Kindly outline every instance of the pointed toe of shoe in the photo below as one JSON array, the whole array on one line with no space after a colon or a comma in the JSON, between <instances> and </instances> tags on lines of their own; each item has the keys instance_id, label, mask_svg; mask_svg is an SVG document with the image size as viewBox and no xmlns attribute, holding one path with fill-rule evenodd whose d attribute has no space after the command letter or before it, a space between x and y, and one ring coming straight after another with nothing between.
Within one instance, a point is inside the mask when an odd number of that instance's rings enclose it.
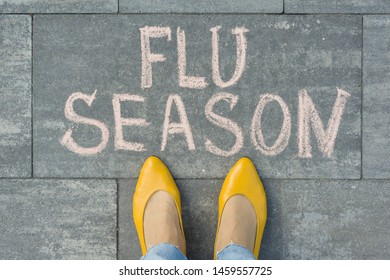
<instances>
[{"instance_id":1,"label":"pointed toe of shoe","mask_svg":"<svg viewBox=\"0 0 390 280\"><path fill-rule=\"evenodd\" d=\"M148 188L153 188L150 186L157 186L154 188L169 189L176 190L176 188L171 189L173 185L176 186L171 174L165 164L157 157L151 156L145 161L141 170L139 178L137 183L137 187L148 186ZM138 190L142 190L139 187ZM144 189L146 188L141 188Z\"/></svg>"}]
</instances>

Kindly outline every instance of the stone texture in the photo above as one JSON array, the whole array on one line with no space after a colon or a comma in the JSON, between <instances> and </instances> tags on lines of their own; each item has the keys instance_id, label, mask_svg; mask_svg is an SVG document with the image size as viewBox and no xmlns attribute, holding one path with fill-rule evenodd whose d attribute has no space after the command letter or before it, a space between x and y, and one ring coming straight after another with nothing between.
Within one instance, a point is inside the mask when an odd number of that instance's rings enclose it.
<instances>
[{"instance_id":1,"label":"stone texture","mask_svg":"<svg viewBox=\"0 0 390 280\"><path fill-rule=\"evenodd\" d=\"M176 182L181 193L183 225L184 227L187 245L187 257L190 259L198 259L205 260L213 258L214 243L218 219L218 197L223 180L177 180ZM132 211L132 201L136 183L136 180L119 180L119 244L118 259L139 259L142 255L136 230L133 222ZM267 180L263 183L267 193L268 213L268 218L262 242L260 254L260 259L278 259L282 258L281 220L280 189L276 187L273 180Z\"/></svg>"},{"instance_id":2,"label":"stone texture","mask_svg":"<svg viewBox=\"0 0 390 280\"><path fill-rule=\"evenodd\" d=\"M113 178L136 177L145 158L152 154L158 155L168 164L175 178L223 178L239 157L248 156L252 158L264 178L361 178L361 55L362 29L360 16L333 16L211 15L123 15L119 16L103 15L39 15L34 17L34 175L48 177L106 177ZM352 94L347 101L336 140L333 154L329 157L323 155L311 128L312 159L298 159L298 92L305 88L311 97L326 129L337 95L337 87ZM261 94L275 93L285 100L291 115L291 136L285 150L276 156L269 156L256 149L251 138L251 122ZM74 142L83 147L93 147L101 143L101 130L95 126L75 123L66 119L64 115L64 105L73 92L81 92L89 96L96 90L96 96L90 107L80 99L73 104L75 112L84 117L96 119L106 124L110 133L108 144L100 154L89 156L82 156L59 144L67 129L72 128ZM219 32L220 42L220 66L223 79L230 80L236 64L236 38L231 32L232 28L245 26L249 31L245 34L248 42L246 69L237 84L221 89L214 84L211 73L211 27L222 26ZM210 98L221 92L231 93L238 97L238 104L231 110L227 101L220 101L212 111L234 121L242 129L243 147L235 155L228 157L214 155L205 148L206 138L220 149L230 150L236 141L235 134L214 125L205 117L205 107ZM169 96L174 93L179 94L185 105L196 149L190 151L182 134L168 137L166 149L161 151L162 135L166 103ZM151 124L147 127L124 127L124 137L126 141L144 143L146 151L138 152L114 148L115 128L112 102L113 94L134 93L145 98L144 103L122 102L122 117L142 118ZM169 26L172 31L172 41L165 38L151 38L151 51L165 55L167 59L164 63L153 63L153 86L148 89L141 89L141 62L140 29L145 26ZM202 90L182 88L178 85L176 33L178 27L186 31L187 49L187 75L202 75L210 86ZM270 147L279 135L283 120L283 115L277 102L272 102L264 109L262 122L265 141ZM170 122L179 122L175 105Z\"/></svg>"},{"instance_id":3,"label":"stone texture","mask_svg":"<svg viewBox=\"0 0 390 280\"><path fill-rule=\"evenodd\" d=\"M390 178L390 111L390 29L390 16L368 16L364 18L364 45L363 50L364 54L363 66L364 79L363 128L363 176L366 178Z\"/></svg>"},{"instance_id":4,"label":"stone texture","mask_svg":"<svg viewBox=\"0 0 390 280\"><path fill-rule=\"evenodd\" d=\"M0 16L0 152L0 177L27 177L31 176L31 31L31 16Z\"/></svg>"},{"instance_id":5,"label":"stone texture","mask_svg":"<svg viewBox=\"0 0 390 280\"><path fill-rule=\"evenodd\" d=\"M389 222L390 216L390 181L371 181L367 180L352 181L308 181L290 180L283 183L283 241L284 259L390 259L390 226Z\"/></svg>"},{"instance_id":6,"label":"stone texture","mask_svg":"<svg viewBox=\"0 0 390 280\"><path fill-rule=\"evenodd\" d=\"M284 0L284 9L286 13L350 13L390 13L390 2L387 0L322 0Z\"/></svg>"},{"instance_id":7,"label":"stone texture","mask_svg":"<svg viewBox=\"0 0 390 280\"><path fill-rule=\"evenodd\" d=\"M0 0L0 13L116 13L118 10L118 0L38 0Z\"/></svg>"},{"instance_id":8,"label":"stone texture","mask_svg":"<svg viewBox=\"0 0 390 280\"><path fill-rule=\"evenodd\" d=\"M186 0L121 0L119 5L120 7L120 12L141 13L165 13L169 12L178 13L283 13L283 0L247 0L244 2L236 0L215 0L211 1L205 0L198 0L196 1Z\"/></svg>"},{"instance_id":9,"label":"stone texture","mask_svg":"<svg viewBox=\"0 0 390 280\"><path fill-rule=\"evenodd\" d=\"M0 259L116 259L116 185L114 180L10 180L2 179L0 183Z\"/></svg>"}]
</instances>

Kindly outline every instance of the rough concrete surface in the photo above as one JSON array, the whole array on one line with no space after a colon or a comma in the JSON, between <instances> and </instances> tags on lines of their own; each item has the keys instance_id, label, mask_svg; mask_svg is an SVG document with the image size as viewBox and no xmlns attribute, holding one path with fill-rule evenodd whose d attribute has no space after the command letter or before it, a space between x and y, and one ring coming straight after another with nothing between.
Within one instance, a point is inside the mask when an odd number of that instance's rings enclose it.
<instances>
[{"instance_id":1,"label":"rough concrete surface","mask_svg":"<svg viewBox=\"0 0 390 280\"><path fill-rule=\"evenodd\" d=\"M0 259L116 259L116 185L114 180L0 180Z\"/></svg>"},{"instance_id":2,"label":"rough concrete surface","mask_svg":"<svg viewBox=\"0 0 390 280\"><path fill-rule=\"evenodd\" d=\"M284 0L284 11L287 13L350 13L386 13L390 12L390 2L387 0Z\"/></svg>"},{"instance_id":3,"label":"rough concrete surface","mask_svg":"<svg viewBox=\"0 0 390 280\"><path fill-rule=\"evenodd\" d=\"M31 16L8 16L0 15L0 124L0 177L27 177L31 176L31 66Z\"/></svg>"},{"instance_id":4,"label":"rough concrete surface","mask_svg":"<svg viewBox=\"0 0 390 280\"><path fill-rule=\"evenodd\" d=\"M118 10L118 0L0 0L0 13L116 13Z\"/></svg>"},{"instance_id":5,"label":"rough concrete surface","mask_svg":"<svg viewBox=\"0 0 390 280\"><path fill-rule=\"evenodd\" d=\"M363 177L368 178L390 179L390 112L390 75L390 16L365 16L364 21L365 32L364 39L364 82L363 125Z\"/></svg>"},{"instance_id":6,"label":"rough concrete surface","mask_svg":"<svg viewBox=\"0 0 390 280\"><path fill-rule=\"evenodd\" d=\"M283 191L283 240L284 258L289 259L390 259L389 227L390 212L388 208L390 201L389 189L390 185L388 181L325 181L297 181L284 182Z\"/></svg>"},{"instance_id":7,"label":"rough concrete surface","mask_svg":"<svg viewBox=\"0 0 390 280\"><path fill-rule=\"evenodd\" d=\"M206 13L283 13L283 0L247 0L244 2L237 0L215 0L211 1L205 0L199 0L195 1L187 0L122 0L120 3L120 12L127 13Z\"/></svg>"}]
</instances>

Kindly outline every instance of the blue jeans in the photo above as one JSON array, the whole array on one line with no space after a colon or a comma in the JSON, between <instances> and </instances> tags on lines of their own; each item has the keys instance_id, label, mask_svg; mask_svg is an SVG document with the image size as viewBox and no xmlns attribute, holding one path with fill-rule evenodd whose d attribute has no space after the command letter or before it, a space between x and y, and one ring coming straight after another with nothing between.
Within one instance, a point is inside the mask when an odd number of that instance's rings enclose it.
<instances>
[{"instance_id":1,"label":"blue jeans","mask_svg":"<svg viewBox=\"0 0 390 280\"><path fill-rule=\"evenodd\" d=\"M149 249L145 256L142 257L142 260L187 260L186 256L175 246L167 243L163 243L153 247ZM246 248L240 245L233 244L229 244L221 251L217 253L216 260L255 260L254 255Z\"/></svg>"}]
</instances>

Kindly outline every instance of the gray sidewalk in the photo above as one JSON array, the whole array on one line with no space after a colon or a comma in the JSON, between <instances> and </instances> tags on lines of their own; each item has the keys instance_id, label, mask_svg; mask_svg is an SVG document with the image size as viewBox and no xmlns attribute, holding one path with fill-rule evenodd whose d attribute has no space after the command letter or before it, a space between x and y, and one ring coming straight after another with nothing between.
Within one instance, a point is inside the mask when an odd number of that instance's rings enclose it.
<instances>
[{"instance_id":1,"label":"gray sidewalk","mask_svg":"<svg viewBox=\"0 0 390 280\"><path fill-rule=\"evenodd\" d=\"M247 156L253 160L264 182L268 200L268 219L260 255L261 259L390 259L390 11L390 2L383 0L334 1L308 0L195 1L99 0L23 1L0 1L0 259L138 259L141 253L132 219L132 198L138 174L144 160L151 155L158 155L169 167L180 188L189 259L212 259L217 217L217 199L225 175L240 157Z\"/></svg>"}]
</instances>

